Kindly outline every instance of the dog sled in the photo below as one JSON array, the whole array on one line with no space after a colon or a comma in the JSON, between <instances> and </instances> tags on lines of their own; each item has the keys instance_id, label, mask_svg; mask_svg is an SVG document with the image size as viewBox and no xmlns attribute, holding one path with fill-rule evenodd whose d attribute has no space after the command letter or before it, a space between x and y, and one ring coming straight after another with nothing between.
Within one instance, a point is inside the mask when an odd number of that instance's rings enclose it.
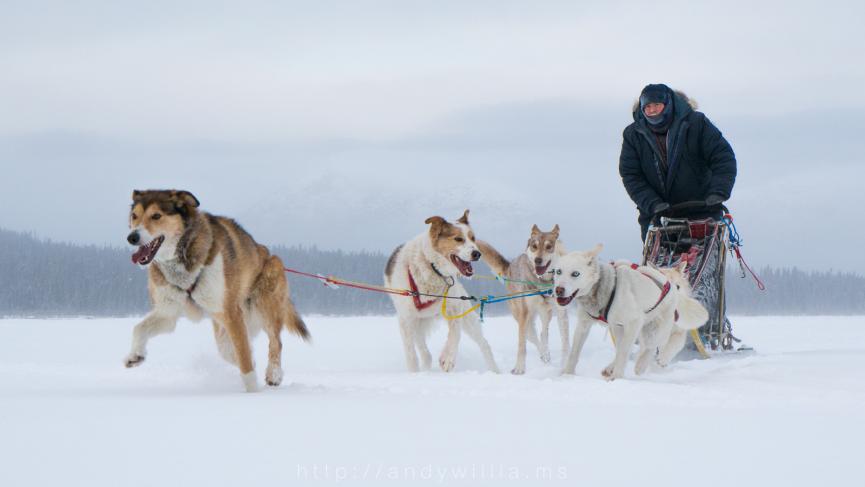
<instances>
[{"instance_id":1,"label":"dog sled","mask_svg":"<svg viewBox=\"0 0 865 487\"><path fill-rule=\"evenodd\" d=\"M725 287L728 253L737 259L744 278L746 269L751 272L761 290L765 289L764 285L743 260L739 248L741 242L727 207L720 206L724 216L719 220L712 219L694 220L674 217L678 213L690 209L706 208L705 202L689 202L672 206L666 213L671 216L661 216L653 221L647 233L643 253L643 265L652 265L658 267L674 267L685 262L693 295L709 311L709 320L703 327L692 332L692 343L688 348L693 354L694 350L706 359L717 353L754 351L733 334L732 324L727 315L726 291Z\"/></svg>"}]
</instances>

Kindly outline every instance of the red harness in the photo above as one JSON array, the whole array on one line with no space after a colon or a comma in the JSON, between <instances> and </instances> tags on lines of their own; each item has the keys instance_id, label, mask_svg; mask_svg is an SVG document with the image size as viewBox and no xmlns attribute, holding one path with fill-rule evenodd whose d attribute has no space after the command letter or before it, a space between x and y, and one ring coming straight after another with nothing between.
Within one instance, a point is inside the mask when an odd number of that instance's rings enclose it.
<instances>
[{"instance_id":1,"label":"red harness","mask_svg":"<svg viewBox=\"0 0 865 487\"><path fill-rule=\"evenodd\" d=\"M411 273L410 269L408 269L408 278L410 289L415 307L419 312L430 307L437 303L438 299L434 299L431 301L426 302L422 302L417 285Z\"/></svg>"},{"instance_id":2,"label":"red harness","mask_svg":"<svg viewBox=\"0 0 865 487\"><path fill-rule=\"evenodd\" d=\"M661 288L661 294L656 304L645 313L647 314L652 312L658 308L671 290L672 286L668 280L662 287L651 275L641 272L646 277L650 279ZM604 310L597 317L590 314L588 315L595 320L608 324L608 316L613 304L615 297L616 286L614 282L614 286L608 303ZM631 269L638 270L639 266L635 264L631 264ZM678 321L679 317L678 311L676 309L675 316L675 320ZM615 263L611 262L610 264L615 267Z\"/></svg>"}]
</instances>

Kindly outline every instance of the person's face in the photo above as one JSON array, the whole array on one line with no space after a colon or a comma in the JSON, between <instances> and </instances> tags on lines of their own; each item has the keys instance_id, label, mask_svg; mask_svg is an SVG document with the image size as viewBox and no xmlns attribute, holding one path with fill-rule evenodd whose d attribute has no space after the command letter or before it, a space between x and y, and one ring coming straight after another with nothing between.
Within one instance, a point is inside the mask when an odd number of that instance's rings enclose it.
<instances>
[{"instance_id":1,"label":"person's face","mask_svg":"<svg viewBox=\"0 0 865 487\"><path fill-rule=\"evenodd\" d=\"M665 105L664 103L649 103L643 108L644 114L648 117L654 117L660 115L664 111Z\"/></svg>"}]
</instances>

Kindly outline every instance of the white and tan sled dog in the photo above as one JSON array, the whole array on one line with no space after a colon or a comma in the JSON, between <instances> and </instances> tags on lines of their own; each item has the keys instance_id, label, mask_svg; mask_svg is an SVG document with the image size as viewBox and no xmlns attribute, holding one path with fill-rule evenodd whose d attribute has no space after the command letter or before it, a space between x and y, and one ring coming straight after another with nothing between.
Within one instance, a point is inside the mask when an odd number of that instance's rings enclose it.
<instances>
[{"instance_id":1,"label":"white and tan sled dog","mask_svg":"<svg viewBox=\"0 0 865 487\"><path fill-rule=\"evenodd\" d=\"M558 224L549 232L543 232L534 224L524 253L512 261L505 258L498 251L485 241L478 241L484 260L496 274L508 279L507 284L508 291L512 293L538 291L544 286L552 286L552 274L550 270L553 259L565 253L563 245L559 239L560 231ZM508 306L518 325L518 350L516 363L511 373L522 376L526 370L526 349L528 340L536 346L543 362L548 364L551 360L549 348L549 327L554 313L558 319L561 341L561 354L563 365L569 350L569 327L567 309L556 305L551 295L537 296L507 301ZM535 328L535 317L540 317L542 326L540 339Z\"/></svg>"},{"instance_id":2,"label":"white and tan sled dog","mask_svg":"<svg viewBox=\"0 0 865 487\"><path fill-rule=\"evenodd\" d=\"M435 322L442 319L442 296L448 289L448 297L455 298L468 295L457 279L461 276L469 278L474 275L473 262L480 260L481 254L468 220L469 210L454 224L438 216L426 219L429 229L395 250L389 259L385 270L384 281L386 287L413 291L413 296L395 295L391 296L397 312L407 367L410 372L430 369L432 357L427 344L427 337ZM454 369L461 332L465 332L479 346L489 371L499 372L490 347L482 332L477 313L471 312L457 319L449 320L447 341L438 361L442 371L450 372ZM445 314L449 317L460 316L467 312L475 303L458 299L447 299ZM434 295L429 297L422 294Z\"/></svg>"},{"instance_id":3,"label":"white and tan sled dog","mask_svg":"<svg viewBox=\"0 0 865 487\"><path fill-rule=\"evenodd\" d=\"M639 336L640 346L634 372L639 375L646 372L653 358L662 367L667 365L683 346L686 332L701 327L708 319L708 314L701 304L689 296L690 289L680 269L663 272L654 268L637 266L626 263L600 263L598 257L603 247L599 246L587 252L573 252L561 257L555 262L554 280L557 303L565 308L575 299L578 304L578 321L570 354L563 370L564 374L573 374L592 324L596 322L608 325L615 341L616 350L614 361L602 371L602 376L608 380L623 378L629 353Z\"/></svg>"},{"instance_id":4,"label":"white and tan sled dog","mask_svg":"<svg viewBox=\"0 0 865 487\"><path fill-rule=\"evenodd\" d=\"M136 264L149 267L149 288L152 310L134 330L131 351L125 360L126 368L141 366L147 355L147 343L152 337L173 332L180 317L185 316L196 321L206 316L211 317L218 350L225 360L238 366L247 392L255 392L258 388L249 340L263 328L269 337L269 359L266 375L267 385L278 386L284 377L281 362L282 344L280 336L283 326L305 340L309 339L308 329L292 304L282 261L253 240L251 236L233 220L199 211L199 202L190 192L173 190L133 191L129 224L131 231L126 240L137 248L131 260Z\"/></svg>"}]
</instances>

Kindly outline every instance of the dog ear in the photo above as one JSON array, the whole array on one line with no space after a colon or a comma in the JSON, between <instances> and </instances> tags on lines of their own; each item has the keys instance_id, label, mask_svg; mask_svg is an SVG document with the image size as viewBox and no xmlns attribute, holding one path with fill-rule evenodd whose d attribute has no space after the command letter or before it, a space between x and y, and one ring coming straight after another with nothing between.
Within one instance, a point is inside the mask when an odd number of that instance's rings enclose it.
<instances>
[{"instance_id":1,"label":"dog ear","mask_svg":"<svg viewBox=\"0 0 865 487\"><path fill-rule=\"evenodd\" d=\"M143 192L139 190L133 190L132 195L132 199L134 203L139 201L142 197Z\"/></svg>"},{"instance_id":2,"label":"dog ear","mask_svg":"<svg viewBox=\"0 0 865 487\"><path fill-rule=\"evenodd\" d=\"M178 191L175 196L177 200L187 206L194 208L199 208L200 204L199 200L191 193L187 191Z\"/></svg>"},{"instance_id":3,"label":"dog ear","mask_svg":"<svg viewBox=\"0 0 865 487\"><path fill-rule=\"evenodd\" d=\"M179 214L185 219L194 213L195 209L200 206L198 199L191 193L187 191L172 191L171 196L174 206Z\"/></svg>"},{"instance_id":4,"label":"dog ear","mask_svg":"<svg viewBox=\"0 0 865 487\"><path fill-rule=\"evenodd\" d=\"M468 220L469 215L469 211L470 210L466 209L463 216L458 220L457 221L458 223L466 225L469 225L469 218Z\"/></svg>"},{"instance_id":5,"label":"dog ear","mask_svg":"<svg viewBox=\"0 0 865 487\"><path fill-rule=\"evenodd\" d=\"M426 224L431 225L430 230L430 235L433 240L437 239L440 235L444 226L448 223L445 219L439 216L434 216L429 218L425 222Z\"/></svg>"},{"instance_id":6,"label":"dog ear","mask_svg":"<svg viewBox=\"0 0 865 487\"><path fill-rule=\"evenodd\" d=\"M603 244L597 244L593 249L588 252L591 258L597 258L600 253L602 252L603 248Z\"/></svg>"},{"instance_id":7,"label":"dog ear","mask_svg":"<svg viewBox=\"0 0 865 487\"><path fill-rule=\"evenodd\" d=\"M558 224L556 224L551 232L553 234L558 238L560 234L560 228Z\"/></svg>"},{"instance_id":8,"label":"dog ear","mask_svg":"<svg viewBox=\"0 0 865 487\"><path fill-rule=\"evenodd\" d=\"M676 269L679 273L683 275L683 276L686 275L687 268L689 264L687 260L682 260L679 264Z\"/></svg>"},{"instance_id":9,"label":"dog ear","mask_svg":"<svg viewBox=\"0 0 865 487\"><path fill-rule=\"evenodd\" d=\"M541 233L541 231L537 225L535 224L534 224L531 231L532 232L532 236L535 236Z\"/></svg>"}]
</instances>

